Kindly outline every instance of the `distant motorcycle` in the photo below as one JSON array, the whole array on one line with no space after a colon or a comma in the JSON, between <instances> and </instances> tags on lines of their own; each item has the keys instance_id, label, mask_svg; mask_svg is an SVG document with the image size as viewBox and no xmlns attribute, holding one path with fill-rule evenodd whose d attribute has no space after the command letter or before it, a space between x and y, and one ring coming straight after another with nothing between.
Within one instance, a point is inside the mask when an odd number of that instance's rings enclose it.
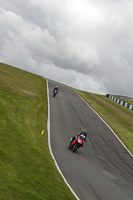
<instances>
[{"instance_id":1,"label":"distant motorcycle","mask_svg":"<svg viewBox=\"0 0 133 200\"><path fill-rule=\"evenodd\" d=\"M56 91L55 89L53 92L53 97L55 97L58 93L57 89Z\"/></svg>"},{"instance_id":2,"label":"distant motorcycle","mask_svg":"<svg viewBox=\"0 0 133 200\"><path fill-rule=\"evenodd\" d=\"M85 141L85 137L82 133L81 135L74 139L74 141L72 141L72 137L70 141L69 148L70 148L72 152L76 152L77 149L81 147L83 147Z\"/></svg>"}]
</instances>

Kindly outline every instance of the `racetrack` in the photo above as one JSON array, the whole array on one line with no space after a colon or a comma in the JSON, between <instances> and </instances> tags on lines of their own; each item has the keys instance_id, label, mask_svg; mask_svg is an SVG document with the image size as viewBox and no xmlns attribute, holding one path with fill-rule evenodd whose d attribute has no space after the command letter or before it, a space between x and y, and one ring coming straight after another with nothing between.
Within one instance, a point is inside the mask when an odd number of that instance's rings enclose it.
<instances>
[{"instance_id":1,"label":"racetrack","mask_svg":"<svg viewBox=\"0 0 133 200\"><path fill-rule=\"evenodd\" d=\"M49 94L50 106L50 123L51 145L52 151L57 162L63 174L67 181L79 198L81 200L133 200L133 159L131 156L119 141L108 127L89 106L83 102L79 96L70 88L60 84L58 84L59 88L59 93L56 97L52 97L52 91L57 83L48 79ZM88 140L85 144L83 148L78 149L76 153L71 152L68 147L70 138L75 135L82 131L85 127L88 131Z\"/></svg>"}]
</instances>

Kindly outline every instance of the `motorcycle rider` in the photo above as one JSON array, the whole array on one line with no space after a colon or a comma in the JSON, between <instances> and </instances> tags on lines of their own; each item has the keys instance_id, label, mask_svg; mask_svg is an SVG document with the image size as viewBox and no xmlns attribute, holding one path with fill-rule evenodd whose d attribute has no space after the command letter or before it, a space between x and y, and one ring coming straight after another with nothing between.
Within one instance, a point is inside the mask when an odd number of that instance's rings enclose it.
<instances>
[{"instance_id":1,"label":"motorcycle rider","mask_svg":"<svg viewBox=\"0 0 133 200\"><path fill-rule=\"evenodd\" d=\"M57 86L53 89L53 93L54 93L58 94L58 86Z\"/></svg>"},{"instance_id":2,"label":"motorcycle rider","mask_svg":"<svg viewBox=\"0 0 133 200\"><path fill-rule=\"evenodd\" d=\"M78 136L73 136L73 138L71 138L70 143L73 141L79 136L83 134L85 137L85 141L87 141L87 130L86 129L82 129L84 130L77 135Z\"/></svg>"}]
</instances>

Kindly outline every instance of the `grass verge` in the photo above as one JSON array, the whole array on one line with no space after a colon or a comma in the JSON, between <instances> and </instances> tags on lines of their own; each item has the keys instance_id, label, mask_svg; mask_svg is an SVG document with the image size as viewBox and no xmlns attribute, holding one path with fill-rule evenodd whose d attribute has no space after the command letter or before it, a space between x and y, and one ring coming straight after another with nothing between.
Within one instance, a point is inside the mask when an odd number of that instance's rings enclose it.
<instances>
[{"instance_id":1,"label":"grass verge","mask_svg":"<svg viewBox=\"0 0 133 200\"><path fill-rule=\"evenodd\" d=\"M76 92L86 100L86 101L107 123L114 131L123 142L133 155L133 111L129 110L129 109L122 106L112 101L103 95L100 95L86 92L78 90L75 89Z\"/></svg>"},{"instance_id":2,"label":"grass verge","mask_svg":"<svg viewBox=\"0 0 133 200\"><path fill-rule=\"evenodd\" d=\"M28 72L0 63L0 200L67 200L73 200L75 199L58 172L52 159L49 151L47 139L47 100L46 81L44 78ZM44 135L40 134L44 128Z\"/></svg>"}]
</instances>

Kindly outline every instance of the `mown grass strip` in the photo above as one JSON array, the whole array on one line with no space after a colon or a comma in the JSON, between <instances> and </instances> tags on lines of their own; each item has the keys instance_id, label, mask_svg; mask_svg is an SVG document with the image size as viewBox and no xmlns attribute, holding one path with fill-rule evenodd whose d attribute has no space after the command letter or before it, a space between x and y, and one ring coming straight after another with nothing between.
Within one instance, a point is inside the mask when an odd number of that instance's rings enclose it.
<instances>
[{"instance_id":1,"label":"mown grass strip","mask_svg":"<svg viewBox=\"0 0 133 200\"><path fill-rule=\"evenodd\" d=\"M76 92L85 99L88 104L101 116L114 131L126 146L133 155L133 111L130 110L112 101L105 96L86 92L78 90L75 89Z\"/></svg>"},{"instance_id":2,"label":"mown grass strip","mask_svg":"<svg viewBox=\"0 0 133 200\"><path fill-rule=\"evenodd\" d=\"M47 139L47 100L46 81L44 78L28 72L0 63L0 200L71 200L75 199L56 168L49 151ZM44 130L44 134L41 135L42 130Z\"/></svg>"}]
</instances>

